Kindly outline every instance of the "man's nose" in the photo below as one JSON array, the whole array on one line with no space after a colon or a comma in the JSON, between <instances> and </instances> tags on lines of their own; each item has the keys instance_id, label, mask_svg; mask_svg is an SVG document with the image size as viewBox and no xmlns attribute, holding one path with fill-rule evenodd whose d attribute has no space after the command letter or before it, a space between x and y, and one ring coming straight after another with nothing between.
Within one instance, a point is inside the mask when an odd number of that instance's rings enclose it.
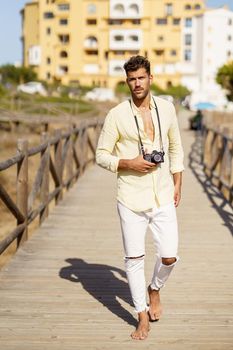
<instances>
[{"instance_id":1,"label":"man's nose","mask_svg":"<svg viewBox=\"0 0 233 350\"><path fill-rule=\"evenodd\" d=\"M140 80L138 79L136 79L136 86L140 86Z\"/></svg>"}]
</instances>

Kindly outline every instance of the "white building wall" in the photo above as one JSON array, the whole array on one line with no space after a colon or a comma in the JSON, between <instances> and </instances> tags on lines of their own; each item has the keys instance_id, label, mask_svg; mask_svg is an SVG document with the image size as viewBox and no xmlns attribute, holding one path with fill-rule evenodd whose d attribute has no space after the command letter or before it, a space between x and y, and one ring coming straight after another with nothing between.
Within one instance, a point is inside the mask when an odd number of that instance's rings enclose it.
<instances>
[{"instance_id":1,"label":"white building wall","mask_svg":"<svg viewBox=\"0 0 233 350\"><path fill-rule=\"evenodd\" d=\"M193 93L193 98L196 102L196 97L199 100L212 102L220 106L225 104L226 100L224 96L224 92L215 80L218 68L233 59L233 12L225 8L207 10L203 15L194 17L192 20L192 26L188 28L185 27L185 23L183 23L182 36L182 42L183 60L179 68L182 75L182 83L190 89ZM185 39L185 34L191 34L192 38L192 44L190 48L192 53L191 60L186 62L184 58L184 53L187 46L184 41Z\"/></svg>"},{"instance_id":2,"label":"white building wall","mask_svg":"<svg viewBox=\"0 0 233 350\"><path fill-rule=\"evenodd\" d=\"M203 90L214 90L219 91L220 89L219 85L215 81L215 77L219 67L233 59L233 13L229 10L221 8L223 9L211 10L206 12L204 16L203 31L203 36L204 40L203 45L203 57L201 77Z\"/></svg>"}]
</instances>

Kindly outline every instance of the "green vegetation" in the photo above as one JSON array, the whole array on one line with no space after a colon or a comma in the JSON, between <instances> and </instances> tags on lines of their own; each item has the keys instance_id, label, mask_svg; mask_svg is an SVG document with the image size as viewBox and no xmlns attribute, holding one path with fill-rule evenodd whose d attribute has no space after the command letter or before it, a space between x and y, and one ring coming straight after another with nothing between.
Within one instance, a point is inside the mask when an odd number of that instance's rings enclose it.
<instances>
[{"instance_id":1,"label":"green vegetation","mask_svg":"<svg viewBox=\"0 0 233 350\"><path fill-rule=\"evenodd\" d=\"M166 89L163 89L159 86L155 84L152 84L151 88L154 93L158 95L170 95L172 96L176 99L181 100L185 98L186 96L190 94L190 92L185 86L179 85L174 86L172 85Z\"/></svg>"},{"instance_id":2,"label":"green vegetation","mask_svg":"<svg viewBox=\"0 0 233 350\"><path fill-rule=\"evenodd\" d=\"M16 67L13 65L8 64L0 67L0 71L1 79L2 83L5 84L9 83L12 84L16 84L25 83L30 81L34 81L37 79L37 75L33 70L32 68L20 67Z\"/></svg>"},{"instance_id":3,"label":"green vegetation","mask_svg":"<svg viewBox=\"0 0 233 350\"><path fill-rule=\"evenodd\" d=\"M222 88L226 90L227 91L226 95L229 101L233 101L233 61L232 61L227 64L226 64L219 68L219 69L216 76L216 82L222 86Z\"/></svg>"},{"instance_id":4,"label":"green vegetation","mask_svg":"<svg viewBox=\"0 0 233 350\"><path fill-rule=\"evenodd\" d=\"M186 87L181 85L173 86L172 85L166 89L163 89L158 85L154 83L151 86L151 90L153 94L158 95L170 95L177 99L181 100L191 93L190 92ZM129 89L126 83L120 83L122 84L118 84L115 90L116 94L129 95Z\"/></svg>"}]
</instances>

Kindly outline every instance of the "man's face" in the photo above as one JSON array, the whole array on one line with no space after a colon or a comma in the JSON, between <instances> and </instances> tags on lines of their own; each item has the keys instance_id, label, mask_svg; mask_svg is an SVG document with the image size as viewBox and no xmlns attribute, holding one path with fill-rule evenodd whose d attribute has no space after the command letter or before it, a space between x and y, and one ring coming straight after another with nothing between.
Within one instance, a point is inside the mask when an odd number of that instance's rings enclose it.
<instances>
[{"instance_id":1,"label":"man's face","mask_svg":"<svg viewBox=\"0 0 233 350\"><path fill-rule=\"evenodd\" d=\"M150 75L146 72L145 68L140 68L136 71L134 71L128 72L127 79L126 81L128 85L131 92L133 98L139 100L141 100L145 98L148 94L150 90L150 86L152 82L152 75Z\"/></svg>"}]
</instances>

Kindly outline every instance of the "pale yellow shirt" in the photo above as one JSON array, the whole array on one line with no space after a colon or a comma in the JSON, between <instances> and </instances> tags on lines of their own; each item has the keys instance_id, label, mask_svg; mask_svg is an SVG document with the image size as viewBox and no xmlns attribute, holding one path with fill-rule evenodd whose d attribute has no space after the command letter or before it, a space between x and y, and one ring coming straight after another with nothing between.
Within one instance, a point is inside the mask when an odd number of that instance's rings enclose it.
<instances>
[{"instance_id":1,"label":"pale yellow shirt","mask_svg":"<svg viewBox=\"0 0 233 350\"><path fill-rule=\"evenodd\" d=\"M137 117L140 131L140 135L145 149L150 153L154 150L160 151L159 131L156 113L152 97L151 98L150 106L155 133L153 143L149 138L145 132L142 118L138 109L132 101L133 113L128 100L121 103L110 110L106 118L100 135L96 152L96 160L97 164L106 169L113 172L117 172L117 200L130 209L134 211L144 211L156 207L170 203L174 200L174 191L173 174L184 170L183 161L183 152L178 124L175 109L172 103L158 97L154 97L158 108L160 119L163 143L165 154L165 161L146 174L130 170L118 170L118 164L120 159L132 159L138 156L140 152L140 147L138 133L134 117L134 113Z\"/></svg>"}]
</instances>

